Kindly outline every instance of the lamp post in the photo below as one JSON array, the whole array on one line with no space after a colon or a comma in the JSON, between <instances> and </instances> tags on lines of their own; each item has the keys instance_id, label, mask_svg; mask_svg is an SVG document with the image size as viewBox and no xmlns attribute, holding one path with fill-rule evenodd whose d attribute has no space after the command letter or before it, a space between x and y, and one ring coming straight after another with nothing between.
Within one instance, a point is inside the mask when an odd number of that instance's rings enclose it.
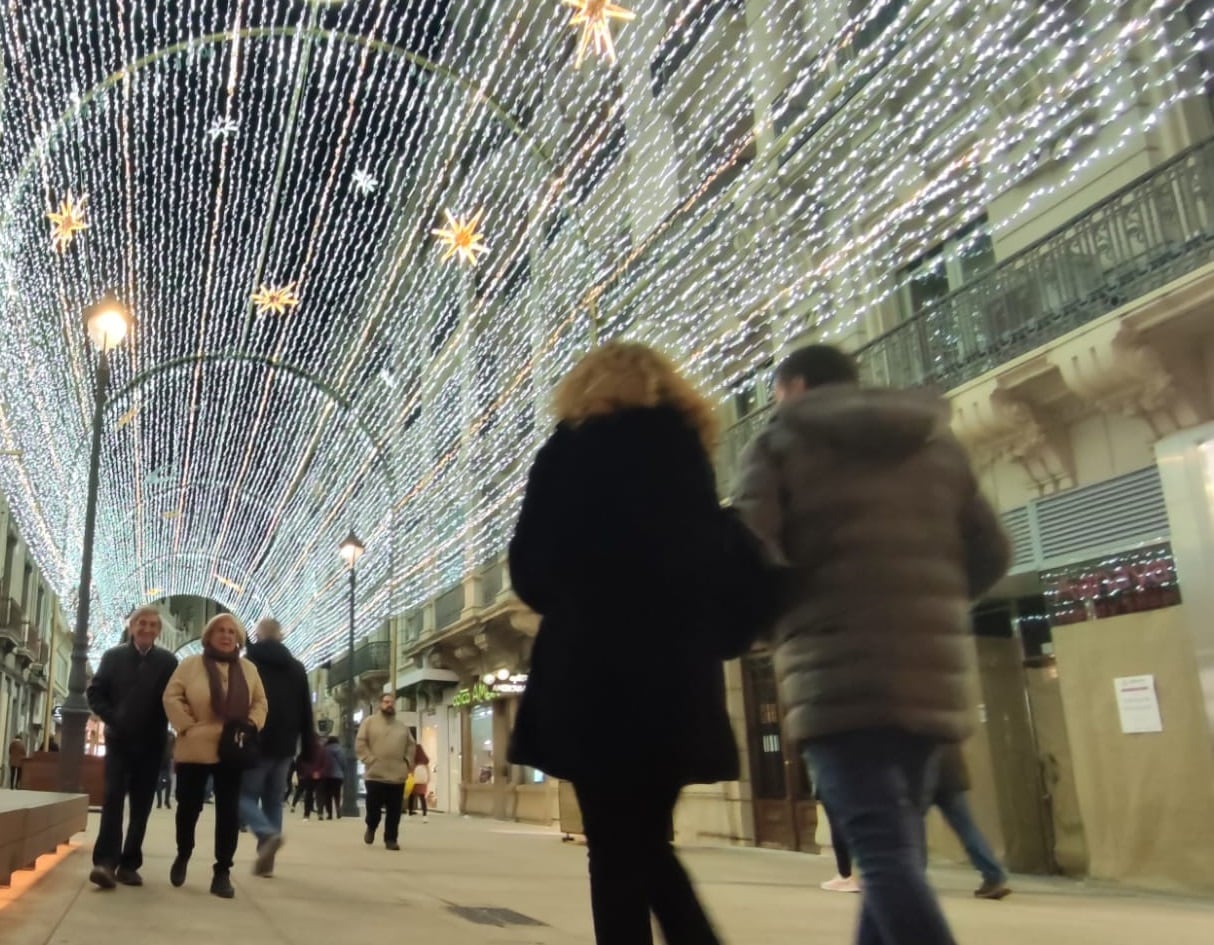
<instances>
[{"instance_id":1,"label":"lamp post","mask_svg":"<svg viewBox=\"0 0 1214 945\"><path fill-rule=\"evenodd\" d=\"M122 343L133 325L132 313L111 293L107 293L101 300L85 309L83 319L87 335L98 351L94 396L91 444L81 567L78 588L78 598L67 697L62 707L62 732L59 777L61 791L75 793L80 791L86 729L91 712L85 695L89 638L89 621L93 552L99 473L102 421L110 372L109 352Z\"/></svg>"},{"instance_id":2,"label":"lamp post","mask_svg":"<svg viewBox=\"0 0 1214 945\"><path fill-rule=\"evenodd\" d=\"M349 677L347 691L345 724L343 728L345 756L345 783L343 792L341 815L345 817L357 817L359 813L358 803L357 760L355 753L354 711L355 697L354 651L355 645L355 612L356 566L365 549L352 530L340 545L340 554L348 569L349 575L349 616L347 657Z\"/></svg>"}]
</instances>

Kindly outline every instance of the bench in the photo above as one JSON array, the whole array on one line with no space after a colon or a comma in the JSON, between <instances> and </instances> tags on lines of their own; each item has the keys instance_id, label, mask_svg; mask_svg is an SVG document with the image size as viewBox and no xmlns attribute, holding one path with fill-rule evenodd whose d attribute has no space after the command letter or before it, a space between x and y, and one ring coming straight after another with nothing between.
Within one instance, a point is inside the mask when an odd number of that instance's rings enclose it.
<instances>
[{"instance_id":1,"label":"bench","mask_svg":"<svg viewBox=\"0 0 1214 945\"><path fill-rule=\"evenodd\" d=\"M55 852L58 846L86 828L88 812L88 795L18 790L0 791L0 886L9 886L12 873L20 869L33 868L39 856Z\"/></svg>"}]
</instances>

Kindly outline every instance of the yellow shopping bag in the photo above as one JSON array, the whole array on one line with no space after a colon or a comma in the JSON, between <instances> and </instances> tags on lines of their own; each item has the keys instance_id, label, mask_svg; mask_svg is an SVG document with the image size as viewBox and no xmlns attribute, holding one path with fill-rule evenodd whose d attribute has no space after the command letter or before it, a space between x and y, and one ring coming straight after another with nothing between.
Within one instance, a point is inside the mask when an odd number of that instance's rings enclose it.
<instances>
[{"instance_id":1,"label":"yellow shopping bag","mask_svg":"<svg viewBox=\"0 0 1214 945\"><path fill-rule=\"evenodd\" d=\"M415 780L414 776L411 772L407 777L404 789L404 795L406 799L412 795L415 785Z\"/></svg>"}]
</instances>

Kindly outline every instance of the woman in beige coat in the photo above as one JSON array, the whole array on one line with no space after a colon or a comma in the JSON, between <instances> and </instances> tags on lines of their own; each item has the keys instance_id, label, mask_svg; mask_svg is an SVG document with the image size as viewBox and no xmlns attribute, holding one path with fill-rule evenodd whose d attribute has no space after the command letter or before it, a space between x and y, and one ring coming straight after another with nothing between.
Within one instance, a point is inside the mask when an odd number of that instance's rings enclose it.
<instances>
[{"instance_id":1,"label":"woman in beige coat","mask_svg":"<svg viewBox=\"0 0 1214 945\"><path fill-rule=\"evenodd\" d=\"M203 653L183 660L168 683L163 700L169 721L177 734L174 755L177 776L176 857L169 876L174 887L185 883L188 863L194 847L196 823L203 807L208 778L212 778L216 816L215 859L211 893L225 899L235 896L229 877L239 837L239 803L242 769L219 763L219 738L226 722L247 720L260 731L267 716L267 702L263 685L255 665L239 656L247 635L238 620L231 614L220 614L208 622L202 634Z\"/></svg>"}]
</instances>

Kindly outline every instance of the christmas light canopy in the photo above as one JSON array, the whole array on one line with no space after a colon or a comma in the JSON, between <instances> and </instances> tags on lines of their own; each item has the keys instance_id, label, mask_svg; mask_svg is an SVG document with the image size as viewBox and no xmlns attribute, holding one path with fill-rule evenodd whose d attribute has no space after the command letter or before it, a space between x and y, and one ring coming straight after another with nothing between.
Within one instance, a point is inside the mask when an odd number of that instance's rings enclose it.
<instances>
[{"instance_id":1,"label":"christmas light canopy","mask_svg":"<svg viewBox=\"0 0 1214 945\"><path fill-rule=\"evenodd\" d=\"M345 641L347 571L336 549L351 528L366 542L357 577L357 633L367 634L435 598L504 552L533 452L550 428L550 387L592 343L623 336L662 346L713 396L743 389L792 338L869 339L963 276L1013 252L1080 188L1094 199L1159 158L1164 142L1183 139L1172 119L1214 84L1204 46L1214 15L1170 0L1132 4L892 0L863 4L513 0L166 0L155 4L28 0L6 8L0 59L0 486L32 557L66 607L78 591L96 357L80 325L83 311L111 291L139 320L109 357L112 376L103 418L91 636L95 652L119 640L123 616L150 594L210 596L250 625L264 615L281 621L290 647L311 667L331 657ZM1075 247L1083 273L1113 266L1100 246ZM973 339L961 330L933 332L930 343L967 350ZM119 327L106 319L96 337L110 345Z\"/></svg>"}]
</instances>

